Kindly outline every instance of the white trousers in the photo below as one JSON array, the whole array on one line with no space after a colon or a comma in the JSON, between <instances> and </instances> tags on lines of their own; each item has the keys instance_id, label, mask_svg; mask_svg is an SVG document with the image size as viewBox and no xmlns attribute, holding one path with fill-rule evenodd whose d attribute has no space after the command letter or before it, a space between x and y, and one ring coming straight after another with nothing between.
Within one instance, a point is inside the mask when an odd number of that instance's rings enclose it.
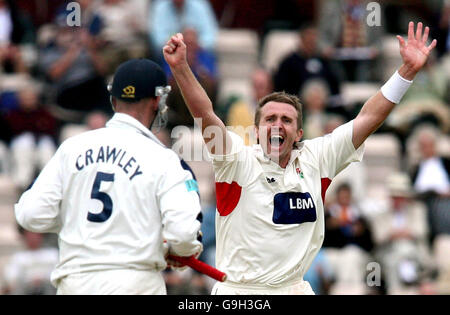
<instances>
[{"instance_id":1,"label":"white trousers","mask_svg":"<svg viewBox=\"0 0 450 315\"><path fill-rule=\"evenodd\" d=\"M212 295L315 295L309 283L303 280L293 282L289 283L280 287L276 287L260 286L248 284L243 284L227 282L217 282L214 286L212 290Z\"/></svg>"},{"instance_id":2,"label":"white trousers","mask_svg":"<svg viewBox=\"0 0 450 315\"><path fill-rule=\"evenodd\" d=\"M92 272L78 273L69 275L59 280L57 284L57 294L60 295L167 295L166 286L161 272L144 270L118 269L116 270L109 270Z\"/></svg>"}]
</instances>

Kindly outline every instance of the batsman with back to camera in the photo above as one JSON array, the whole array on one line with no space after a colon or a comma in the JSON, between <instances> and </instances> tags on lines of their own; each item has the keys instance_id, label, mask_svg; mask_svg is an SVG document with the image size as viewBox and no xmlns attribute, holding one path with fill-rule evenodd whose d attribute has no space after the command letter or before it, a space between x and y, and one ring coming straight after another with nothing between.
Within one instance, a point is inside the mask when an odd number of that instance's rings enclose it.
<instances>
[{"instance_id":1,"label":"batsman with back to camera","mask_svg":"<svg viewBox=\"0 0 450 315\"><path fill-rule=\"evenodd\" d=\"M215 175L218 217L216 215L216 266L228 275L228 281L215 284L211 294L314 294L309 284L302 279L321 246L324 238L324 209L323 202L327 188L333 178L351 162L362 160L364 141L382 124L394 107L399 102L417 74L426 62L431 50L436 46L436 40L427 46L429 28L419 23L415 33L414 22L409 22L408 41L397 35L403 64L375 95L366 102L358 115L351 121L337 128L330 134L317 138L300 142L303 133L301 105L297 97L281 92L275 92L261 99L255 117L255 130L259 144L252 147L246 147L240 137L228 131L223 123L215 114L210 100L192 73L186 59L186 47L181 33L174 35L163 49L164 56L182 92L186 103L193 117L201 119L204 140L212 156Z\"/></svg>"},{"instance_id":2,"label":"batsman with back to camera","mask_svg":"<svg viewBox=\"0 0 450 315\"><path fill-rule=\"evenodd\" d=\"M58 233L60 260L51 277L58 294L166 294L166 288L161 272L166 266L166 251L176 256L190 256L202 252L202 245L197 238L200 228L200 204L191 173L182 167L180 160L174 152L164 147L150 130L153 122L163 116L168 89L165 74L156 63L145 59L135 59L123 63L116 71L111 90L111 100L115 114L105 127L70 138L63 143L41 173L31 188L23 194L15 207L16 219L21 226L30 231Z\"/></svg>"}]
</instances>

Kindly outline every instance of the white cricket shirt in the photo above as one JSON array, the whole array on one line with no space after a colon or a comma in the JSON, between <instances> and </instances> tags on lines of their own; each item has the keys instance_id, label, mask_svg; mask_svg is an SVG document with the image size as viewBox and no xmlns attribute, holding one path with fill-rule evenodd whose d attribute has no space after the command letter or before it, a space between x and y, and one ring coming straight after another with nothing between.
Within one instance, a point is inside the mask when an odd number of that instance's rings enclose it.
<instances>
[{"instance_id":1,"label":"white cricket shirt","mask_svg":"<svg viewBox=\"0 0 450 315\"><path fill-rule=\"evenodd\" d=\"M163 270L166 266L163 251L163 239L168 241L174 254L188 256L200 251L202 245L197 239L200 223L197 218L201 208L191 173L183 169L177 154L163 146L147 128L129 115L117 113L107 124L105 128L90 131L68 139L63 142L53 157L45 167L30 190L24 193L15 207L17 222L26 229L37 232L54 232L59 234L59 262L51 277L54 284L60 278L73 273L112 269Z\"/></svg>"},{"instance_id":2,"label":"white cricket shirt","mask_svg":"<svg viewBox=\"0 0 450 315\"><path fill-rule=\"evenodd\" d=\"M217 210L216 223L216 267L228 274L228 281L244 284L264 285L277 287L302 278L322 245L324 237L324 210L323 201L325 193L333 177L353 161L361 161L363 154L363 144L356 152L352 143L353 121L339 127L328 135L299 143L298 148L293 150L288 165L284 169L264 155L260 144L249 147L245 146L241 138L229 131L232 142L231 154L225 155L212 155L216 181Z\"/></svg>"}]
</instances>

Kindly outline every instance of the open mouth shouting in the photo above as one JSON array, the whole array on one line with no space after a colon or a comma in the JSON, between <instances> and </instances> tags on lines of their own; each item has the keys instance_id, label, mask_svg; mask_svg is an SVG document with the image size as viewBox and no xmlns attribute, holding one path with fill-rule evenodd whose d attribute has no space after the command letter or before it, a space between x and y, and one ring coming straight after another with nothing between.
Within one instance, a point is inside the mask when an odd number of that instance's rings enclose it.
<instances>
[{"instance_id":1,"label":"open mouth shouting","mask_svg":"<svg viewBox=\"0 0 450 315\"><path fill-rule=\"evenodd\" d=\"M281 148L285 140L284 136L280 135L271 135L269 139L270 146L272 150L279 151Z\"/></svg>"}]
</instances>

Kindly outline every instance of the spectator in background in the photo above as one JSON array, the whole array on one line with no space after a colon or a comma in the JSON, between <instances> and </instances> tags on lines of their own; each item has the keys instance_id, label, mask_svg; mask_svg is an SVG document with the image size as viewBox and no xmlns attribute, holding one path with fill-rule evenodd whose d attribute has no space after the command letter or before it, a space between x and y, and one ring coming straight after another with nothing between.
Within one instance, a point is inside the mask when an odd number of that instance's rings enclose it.
<instances>
[{"instance_id":1,"label":"spectator in background","mask_svg":"<svg viewBox=\"0 0 450 315\"><path fill-rule=\"evenodd\" d=\"M28 67L23 57L23 53L21 45L34 42L34 28L24 12L18 9L14 0L0 0L0 89L6 90L11 93L21 85L28 82L30 78ZM3 104L3 94L0 101Z\"/></svg>"},{"instance_id":2,"label":"spectator in background","mask_svg":"<svg viewBox=\"0 0 450 315\"><path fill-rule=\"evenodd\" d=\"M34 27L30 20L28 16L18 8L14 0L0 0L0 46L7 46L11 44L15 45L27 43L33 43L35 39Z\"/></svg>"},{"instance_id":3,"label":"spectator in background","mask_svg":"<svg viewBox=\"0 0 450 315\"><path fill-rule=\"evenodd\" d=\"M412 84L412 88L405 94L400 104L397 105L386 122L388 126L392 128L401 141L405 146L406 140L415 126L425 122L431 123L438 127L442 132L446 133L450 132L450 108L448 105L449 98L450 78L441 64L437 62L437 58L435 53L431 53L429 58L422 71L417 75Z\"/></svg>"},{"instance_id":4,"label":"spectator in background","mask_svg":"<svg viewBox=\"0 0 450 315\"><path fill-rule=\"evenodd\" d=\"M341 105L340 95L340 85L338 77L330 65L329 61L319 55L318 46L318 31L314 24L307 23L301 27L299 34L300 38L300 45L296 51L286 57L282 60L278 69L274 76L274 85L275 91L284 91L291 94L298 95L308 80L315 79L321 79L326 83L331 95L330 105Z\"/></svg>"},{"instance_id":5,"label":"spectator in background","mask_svg":"<svg viewBox=\"0 0 450 315\"><path fill-rule=\"evenodd\" d=\"M336 65L341 65L342 69L343 80L348 81L368 81L377 79L376 75L371 73L375 70L376 59L379 55L380 51L379 49L382 36L382 27L378 26L369 26L367 22L367 16L371 11L366 9L368 0L331 0L327 1L323 1L319 15L320 43L320 49L322 54L336 61Z\"/></svg>"},{"instance_id":6,"label":"spectator in background","mask_svg":"<svg viewBox=\"0 0 450 315\"><path fill-rule=\"evenodd\" d=\"M438 155L437 143L439 139L439 134L436 129L429 126L420 126L412 136L417 143L420 154L420 158L417 164L413 166L412 173L411 171L414 190L427 206L428 210L428 217L430 225L430 246L434 243L435 238L439 235L446 234L450 234L450 217L449 213L450 205L450 158Z\"/></svg>"},{"instance_id":7,"label":"spectator in background","mask_svg":"<svg viewBox=\"0 0 450 315\"><path fill-rule=\"evenodd\" d=\"M0 0L0 45L3 46L8 45L10 42L11 35L13 28L13 24L11 16L11 13L8 4L5 0Z\"/></svg>"},{"instance_id":8,"label":"spectator in background","mask_svg":"<svg viewBox=\"0 0 450 315\"><path fill-rule=\"evenodd\" d=\"M345 183L340 185L336 192L336 201L327 207L325 215L325 229L324 252L334 271L336 281L331 289L331 293L342 294L342 293L359 294L368 293L365 284L365 280L366 266L369 261L370 253L373 248L372 236L369 227L358 206L353 201L351 186Z\"/></svg>"},{"instance_id":9,"label":"spectator in background","mask_svg":"<svg viewBox=\"0 0 450 315\"><path fill-rule=\"evenodd\" d=\"M218 23L214 12L209 2L205 0L161 0L159 1L154 1L150 10L149 27L149 31L154 48L159 54L162 48L170 37L175 34L182 31L186 28L194 28L198 34L198 42L200 47L208 51L213 51L215 47L216 38L218 31Z\"/></svg>"},{"instance_id":10,"label":"spectator in background","mask_svg":"<svg viewBox=\"0 0 450 315\"><path fill-rule=\"evenodd\" d=\"M418 144L421 155L421 160L413 172L413 177L414 189L417 193L424 194L430 193L435 195L450 196L450 158L439 156L437 150L437 142L438 140L436 132L432 129L423 126L418 132L417 137Z\"/></svg>"},{"instance_id":11,"label":"spectator in background","mask_svg":"<svg viewBox=\"0 0 450 315\"><path fill-rule=\"evenodd\" d=\"M442 7L440 11L440 15L437 27L436 37L438 41L437 47L437 51L441 57L443 55L450 51L450 0L442 0Z\"/></svg>"},{"instance_id":12,"label":"spectator in background","mask_svg":"<svg viewBox=\"0 0 450 315\"><path fill-rule=\"evenodd\" d=\"M119 64L129 59L146 57L148 47L148 41L146 37L146 22L147 2L140 0L103 0L95 10L101 19L102 26L98 35L99 39L103 41L102 54L108 64L108 73L112 73Z\"/></svg>"},{"instance_id":13,"label":"spectator in background","mask_svg":"<svg viewBox=\"0 0 450 315\"><path fill-rule=\"evenodd\" d=\"M28 73L28 69L24 62L23 57L22 59L22 54L18 46L12 45L8 45L4 46L0 46L0 73L9 74Z\"/></svg>"},{"instance_id":14,"label":"spectator in background","mask_svg":"<svg viewBox=\"0 0 450 315\"><path fill-rule=\"evenodd\" d=\"M311 80L305 83L300 93L300 98L304 106L304 139L311 139L325 135L325 131L326 125L330 117L329 113L326 112L329 93L329 91L325 83L321 80Z\"/></svg>"},{"instance_id":15,"label":"spectator in background","mask_svg":"<svg viewBox=\"0 0 450 315\"><path fill-rule=\"evenodd\" d=\"M59 137L60 144L70 137L71 137L86 131L93 130L105 127L106 123L110 118L107 114L101 111L93 111L88 113L84 120L82 124L65 124L61 130Z\"/></svg>"},{"instance_id":16,"label":"spectator in background","mask_svg":"<svg viewBox=\"0 0 450 315\"><path fill-rule=\"evenodd\" d=\"M42 234L31 232L19 227L19 232L22 238L26 248L17 252L13 255L3 271L5 280L6 287L4 290L7 294L16 295L52 295L56 294L56 290L52 285L50 281L50 274L55 267L58 261L58 250L55 248L46 248L42 246L43 238Z\"/></svg>"},{"instance_id":17,"label":"spectator in background","mask_svg":"<svg viewBox=\"0 0 450 315\"><path fill-rule=\"evenodd\" d=\"M8 174L9 176L11 166L10 165L10 160L9 143L11 139L11 132L8 125L7 124L5 119L3 113L0 112L0 175L3 175Z\"/></svg>"},{"instance_id":18,"label":"spectator in background","mask_svg":"<svg viewBox=\"0 0 450 315\"><path fill-rule=\"evenodd\" d=\"M104 78L107 69L106 64L102 57L98 54L96 40L87 29L78 27L68 27L65 23L64 17L62 17L58 29L54 45L41 51L40 62L40 67L42 71L49 79L56 91L56 102L60 107L81 113L85 113L95 109L103 110L107 112L111 112L111 108Z\"/></svg>"},{"instance_id":19,"label":"spectator in background","mask_svg":"<svg viewBox=\"0 0 450 315\"><path fill-rule=\"evenodd\" d=\"M194 74L211 99L215 100L217 89L217 75L216 58L214 53L203 48L199 43L198 35L196 29L192 28L185 28L183 31L184 40L188 48L187 60ZM169 95L169 128L179 125L184 125L193 126L193 119L186 106L180 91L171 72L170 67L164 61L163 68L168 78L169 84L172 88L172 91Z\"/></svg>"},{"instance_id":20,"label":"spectator in background","mask_svg":"<svg viewBox=\"0 0 450 315\"><path fill-rule=\"evenodd\" d=\"M12 159L12 177L19 189L23 191L31 184L35 177L35 174L42 169L44 165L48 162L56 150L55 140L57 129L57 121L39 102L39 93L36 87L30 85L20 90L18 95L19 101L19 108L11 111L4 117L11 132L11 142L10 146Z\"/></svg>"},{"instance_id":21,"label":"spectator in background","mask_svg":"<svg viewBox=\"0 0 450 315\"><path fill-rule=\"evenodd\" d=\"M271 76L269 72L262 68L256 68L252 74L251 78L253 99L249 102L242 100L238 100L230 105L227 116L226 125L234 127L233 131L235 132L243 138L246 145L256 143L251 127L254 126L254 118L258 102L261 99L265 96L273 92L273 84Z\"/></svg>"},{"instance_id":22,"label":"spectator in background","mask_svg":"<svg viewBox=\"0 0 450 315\"><path fill-rule=\"evenodd\" d=\"M400 294L409 293L411 288L415 292L427 267L431 264L427 242L428 229L425 206L414 199L412 188L409 176L404 173L395 173L387 178L387 187L390 197L390 207L387 211L381 212L372 218L373 228L376 244L376 257L381 263L384 274L388 294Z\"/></svg>"},{"instance_id":23,"label":"spectator in background","mask_svg":"<svg viewBox=\"0 0 450 315\"><path fill-rule=\"evenodd\" d=\"M103 128L105 127L106 123L110 118L105 113L98 111L93 111L87 115L86 120L85 118L87 130L93 130Z\"/></svg>"}]
</instances>

